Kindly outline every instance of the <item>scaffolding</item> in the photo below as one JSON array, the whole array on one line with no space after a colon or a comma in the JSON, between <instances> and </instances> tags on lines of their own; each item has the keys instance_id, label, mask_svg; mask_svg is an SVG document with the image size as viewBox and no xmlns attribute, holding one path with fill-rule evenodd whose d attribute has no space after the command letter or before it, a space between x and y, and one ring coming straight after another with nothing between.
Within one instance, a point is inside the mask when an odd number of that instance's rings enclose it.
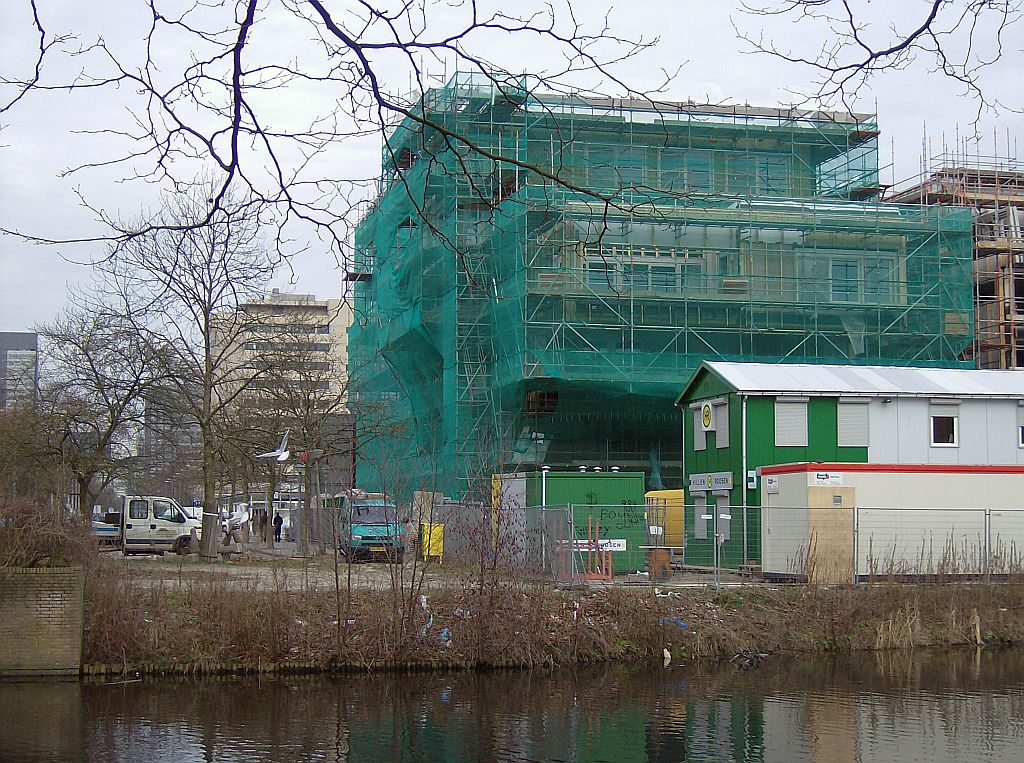
<instances>
[{"instance_id":1,"label":"scaffolding","mask_svg":"<svg viewBox=\"0 0 1024 763\"><path fill-rule=\"evenodd\" d=\"M384 146L380 194L357 228L353 280L356 320L349 335L353 394L363 403L385 402L404 424L403 435L390 443L389 458L401 457L412 488L466 495L475 476L540 465L571 469L583 464L647 471L653 488L678 486L682 480L678 414L671 401L703 358L814 362L957 366L972 337L970 211L951 207L913 207L879 202L877 127L873 115L534 94L522 79L457 75L444 87L428 91L418 100L417 115L397 125ZM381 451L371 451L359 478L371 482Z\"/></svg>"},{"instance_id":2,"label":"scaffolding","mask_svg":"<svg viewBox=\"0 0 1024 763\"><path fill-rule=\"evenodd\" d=\"M928 205L960 205L974 209L975 338L969 355L979 368L996 369L1024 368L1024 164L1011 159L991 157L966 157L960 154L943 154L932 159L930 164L933 168L925 178L892 195L892 202Z\"/></svg>"}]
</instances>

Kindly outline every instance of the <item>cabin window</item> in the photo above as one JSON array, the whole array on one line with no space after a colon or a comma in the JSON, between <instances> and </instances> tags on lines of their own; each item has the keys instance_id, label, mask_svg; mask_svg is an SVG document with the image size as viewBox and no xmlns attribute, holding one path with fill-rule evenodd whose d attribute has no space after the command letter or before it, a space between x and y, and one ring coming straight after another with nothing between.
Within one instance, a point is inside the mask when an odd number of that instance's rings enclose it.
<instances>
[{"instance_id":1,"label":"cabin window","mask_svg":"<svg viewBox=\"0 0 1024 763\"><path fill-rule=\"evenodd\" d=\"M931 415L931 445L935 447L956 447L958 444L958 417L954 415Z\"/></svg>"}]
</instances>

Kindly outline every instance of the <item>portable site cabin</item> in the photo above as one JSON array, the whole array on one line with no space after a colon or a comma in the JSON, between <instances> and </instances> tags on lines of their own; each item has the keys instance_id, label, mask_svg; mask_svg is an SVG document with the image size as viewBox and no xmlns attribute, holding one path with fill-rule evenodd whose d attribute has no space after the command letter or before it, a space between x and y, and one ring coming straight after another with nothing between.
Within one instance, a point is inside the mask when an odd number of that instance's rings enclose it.
<instances>
[{"instance_id":1,"label":"portable site cabin","mask_svg":"<svg viewBox=\"0 0 1024 763\"><path fill-rule=\"evenodd\" d=\"M823 582L847 582L881 576L911 576L1003 574L1024 569L1024 513L1021 490L1024 485L1024 465L869 464L799 463L763 467L763 571L769 577L808 578Z\"/></svg>"},{"instance_id":2,"label":"portable site cabin","mask_svg":"<svg viewBox=\"0 0 1024 763\"><path fill-rule=\"evenodd\" d=\"M910 543L899 528L931 523L930 549L917 548L918 557L935 553L935 545L947 540L941 527L950 517L920 510L995 509L1008 512L1024 508L1024 371L721 362L705 361L692 377L676 401L683 415L684 469L688 479L686 519L686 564L710 565L714 557L714 538L718 535L722 567L736 567L745 562L759 563L765 572L791 573L796 558L776 544L793 542L798 526L805 537L821 544L826 534L835 540L847 521L837 512L852 511L856 519L867 509L888 510L888 546ZM984 481L985 468L999 466L998 479L989 481L997 494L975 489L972 501L966 501L961 490L937 488L943 482ZM882 531L857 539L849 528L849 546L863 550L879 541ZM854 568L852 555L844 568L863 576L867 559ZM826 496L809 488L835 489ZM856 479L838 475L856 471ZM1015 544L1011 527L1005 537ZM822 485L811 483L824 473ZM912 543L899 554L910 555Z\"/></svg>"}]
</instances>

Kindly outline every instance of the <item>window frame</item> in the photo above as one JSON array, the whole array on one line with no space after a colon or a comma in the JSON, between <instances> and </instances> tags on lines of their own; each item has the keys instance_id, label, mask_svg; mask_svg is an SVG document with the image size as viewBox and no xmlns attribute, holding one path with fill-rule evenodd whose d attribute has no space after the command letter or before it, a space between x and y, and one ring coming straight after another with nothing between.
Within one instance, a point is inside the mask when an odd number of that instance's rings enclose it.
<instances>
[{"instance_id":1,"label":"window frame","mask_svg":"<svg viewBox=\"0 0 1024 763\"><path fill-rule=\"evenodd\" d=\"M128 513L128 519L133 520L147 520L150 516L150 508L148 500L144 499L134 499L129 502ZM141 509L142 513L137 513L137 509Z\"/></svg>"},{"instance_id":2,"label":"window frame","mask_svg":"<svg viewBox=\"0 0 1024 763\"><path fill-rule=\"evenodd\" d=\"M929 415L929 427L930 447L939 448L955 448L959 447L959 432L958 417L958 413L932 412ZM937 419L949 419L952 423L952 442L936 442L936 437L935 424Z\"/></svg>"}]
</instances>

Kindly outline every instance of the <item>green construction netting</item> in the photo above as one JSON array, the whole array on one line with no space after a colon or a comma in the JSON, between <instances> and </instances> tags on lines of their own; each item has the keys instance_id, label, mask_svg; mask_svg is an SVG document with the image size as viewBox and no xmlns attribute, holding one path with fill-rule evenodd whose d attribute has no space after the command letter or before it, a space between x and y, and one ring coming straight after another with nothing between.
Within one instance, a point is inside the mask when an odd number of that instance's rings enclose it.
<instances>
[{"instance_id":1,"label":"green construction netting","mask_svg":"<svg viewBox=\"0 0 1024 763\"><path fill-rule=\"evenodd\" d=\"M707 358L839 363L958 366L972 336L971 212L957 207L899 206L878 202L877 126L871 117L771 109L736 109L531 95L523 86L458 75L445 87L427 92L419 106L427 126L410 119L397 126L385 147L380 195L357 228L354 292L356 319L348 338L353 397L360 405L386 408L394 424L364 439L360 486L404 493L423 488L460 496L498 471L538 466L614 465L651 474L652 488L681 484L679 421L671 402L700 361Z\"/></svg>"}]
</instances>

